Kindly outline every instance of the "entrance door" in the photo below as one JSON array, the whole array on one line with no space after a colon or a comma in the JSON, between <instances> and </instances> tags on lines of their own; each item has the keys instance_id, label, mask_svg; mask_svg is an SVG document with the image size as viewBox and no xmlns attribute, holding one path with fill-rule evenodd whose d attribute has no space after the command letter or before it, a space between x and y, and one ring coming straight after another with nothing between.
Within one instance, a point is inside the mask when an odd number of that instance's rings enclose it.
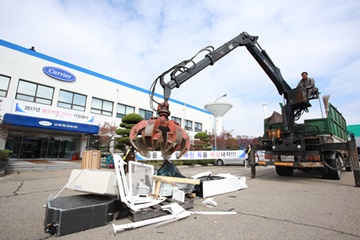
<instances>
[{"instance_id":1,"label":"entrance door","mask_svg":"<svg viewBox=\"0 0 360 240\"><path fill-rule=\"evenodd\" d=\"M40 158L45 159L47 156L48 146L49 138L47 137L45 138L41 138L40 141L39 146L40 144Z\"/></svg>"},{"instance_id":2,"label":"entrance door","mask_svg":"<svg viewBox=\"0 0 360 240\"><path fill-rule=\"evenodd\" d=\"M35 137L25 136L23 139L21 155L21 158L31 159L40 157L39 152L39 146L38 142L39 138Z\"/></svg>"},{"instance_id":3,"label":"entrance door","mask_svg":"<svg viewBox=\"0 0 360 240\"><path fill-rule=\"evenodd\" d=\"M76 142L77 138L73 138L72 136L46 136L26 134L9 134L6 144L5 148L13 151L13 157L20 159L63 159L70 160L75 153L78 145Z\"/></svg>"},{"instance_id":4,"label":"entrance door","mask_svg":"<svg viewBox=\"0 0 360 240\"><path fill-rule=\"evenodd\" d=\"M49 150L51 149L50 153L52 158L65 159L71 159L72 156L75 152L75 147L74 149L75 144L73 141L73 139L68 137L56 137L54 138L50 138L49 145Z\"/></svg>"},{"instance_id":5,"label":"entrance door","mask_svg":"<svg viewBox=\"0 0 360 240\"><path fill-rule=\"evenodd\" d=\"M75 153L75 144L73 140L62 140L60 144L61 146L60 151L60 155L62 158L71 159L72 157Z\"/></svg>"},{"instance_id":6,"label":"entrance door","mask_svg":"<svg viewBox=\"0 0 360 240\"><path fill-rule=\"evenodd\" d=\"M59 148L60 144L60 141L54 138L55 137L50 137L49 140L48 147L47 158L53 158L57 159L58 157Z\"/></svg>"}]
</instances>

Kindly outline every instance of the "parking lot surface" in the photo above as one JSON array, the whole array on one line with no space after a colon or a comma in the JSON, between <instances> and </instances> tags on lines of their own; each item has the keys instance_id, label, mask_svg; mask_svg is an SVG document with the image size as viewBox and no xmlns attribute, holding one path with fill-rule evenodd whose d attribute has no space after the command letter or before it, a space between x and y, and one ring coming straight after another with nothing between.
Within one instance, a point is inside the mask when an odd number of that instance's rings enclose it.
<instances>
[{"instance_id":1,"label":"parking lot surface","mask_svg":"<svg viewBox=\"0 0 360 240\"><path fill-rule=\"evenodd\" d=\"M224 194L212 197L218 206L212 207L202 203L204 199L195 197L193 211L237 211L236 215L191 215L187 218L158 227L151 225L114 234L111 223L105 226L71 234L56 237L60 239L167 239L312 239L360 239L360 212L359 208L360 198L360 188L355 188L352 172L344 172L340 181L322 179L318 173L309 173L295 172L293 177L281 177L277 176L273 167L257 167L257 178L250 179L250 169L243 166L178 166L181 173L188 177L203 172L210 171L214 174L221 173L230 173L237 176L246 176L248 189ZM46 239L52 237L44 231L45 205L49 197L57 194L67 181L71 172L71 168L61 170L34 170L14 172L0 179L0 204L1 208L0 227L0 239ZM112 221L116 224L130 223L128 218ZM73 190L66 190L61 193L60 197L74 194Z\"/></svg>"}]
</instances>

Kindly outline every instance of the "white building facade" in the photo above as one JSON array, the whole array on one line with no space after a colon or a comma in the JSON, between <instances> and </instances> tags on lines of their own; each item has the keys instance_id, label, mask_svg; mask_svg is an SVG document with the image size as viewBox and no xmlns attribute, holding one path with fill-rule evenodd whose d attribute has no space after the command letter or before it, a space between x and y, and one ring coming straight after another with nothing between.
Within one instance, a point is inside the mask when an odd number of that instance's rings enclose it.
<instances>
[{"instance_id":1,"label":"white building facade","mask_svg":"<svg viewBox=\"0 0 360 240\"><path fill-rule=\"evenodd\" d=\"M149 90L80 67L63 61L11 43L0 39L0 114L1 128L0 149L9 149L14 152L13 159L23 159L66 160L81 157L81 153L86 150L90 143L90 137L97 134L100 126L106 122L119 126L122 117L130 113L139 113L145 120L157 114L149 106ZM170 99L171 119L177 121L187 132L192 139L197 132L204 131L211 132L212 117L210 112L174 99ZM162 95L156 94L157 100L161 101Z\"/></svg>"}]
</instances>

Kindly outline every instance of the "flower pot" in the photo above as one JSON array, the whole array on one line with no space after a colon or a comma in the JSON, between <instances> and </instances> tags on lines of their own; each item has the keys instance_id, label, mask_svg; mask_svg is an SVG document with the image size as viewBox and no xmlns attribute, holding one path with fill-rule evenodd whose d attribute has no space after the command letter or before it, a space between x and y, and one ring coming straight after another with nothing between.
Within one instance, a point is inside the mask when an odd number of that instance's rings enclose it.
<instances>
[{"instance_id":1,"label":"flower pot","mask_svg":"<svg viewBox=\"0 0 360 240\"><path fill-rule=\"evenodd\" d=\"M0 161L0 177L1 177L5 176L6 172L6 171L8 164L9 161Z\"/></svg>"}]
</instances>

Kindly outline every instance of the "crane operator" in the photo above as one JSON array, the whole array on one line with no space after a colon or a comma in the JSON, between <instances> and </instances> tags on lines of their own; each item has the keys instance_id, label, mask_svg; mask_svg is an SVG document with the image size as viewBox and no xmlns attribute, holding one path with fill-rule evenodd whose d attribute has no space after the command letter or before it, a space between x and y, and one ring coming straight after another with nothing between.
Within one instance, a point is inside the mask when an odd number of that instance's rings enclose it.
<instances>
[{"instance_id":1,"label":"crane operator","mask_svg":"<svg viewBox=\"0 0 360 240\"><path fill-rule=\"evenodd\" d=\"M301 74L302 78L299 82L297 86L297 88L301 87L305 87L307 91L307 97L310 101L310 99L314 99L318 98L318 88L315 87L315 82L313 78L309 77L307 72L302 72Z\"/></svg>"}]
</instances>

